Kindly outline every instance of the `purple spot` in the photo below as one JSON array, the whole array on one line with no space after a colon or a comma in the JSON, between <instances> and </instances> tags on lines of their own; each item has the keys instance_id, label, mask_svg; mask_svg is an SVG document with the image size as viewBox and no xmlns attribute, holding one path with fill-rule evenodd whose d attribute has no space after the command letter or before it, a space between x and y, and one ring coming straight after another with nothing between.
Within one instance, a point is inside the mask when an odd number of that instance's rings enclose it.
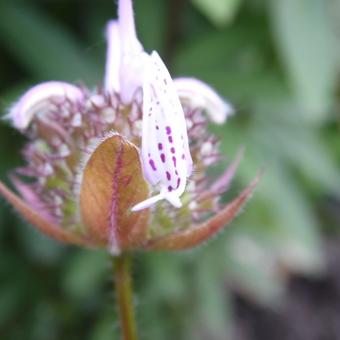
<instances>
[{"instance_id":1,"label":"purple spot","mask_svg":"<svg viewBox=\"0 0 340 340\"><path fill-rule=\"evenodd\" d=\"M181 180L179 177L177 180L177 189L179 187Z\"/></svg>"},{"instance_id":2,"label":"purple spot","mask_svg":"<svg viewBox=\"0 0 340 340\"><path fill-rule=\"evenodd\" d=\"M172 157L172 158L174 165L175 168L177 165L177 160L175 156Z\"/></svg>"},{"instance_id":3,"label":"purple spot","mask_svg":"<svg viewBox=\"0 0 340 340\"><path fill-rule=\"evenodd\" d=\"M171 128L168 126L166 126L166 132L169 136L171 133Z\"/></svg>"},{"instance_id":4,"label":"purple spot","mask_svg":"<svg viewBox=\"0 0 340 340\"><path fill-rule=\"evenodd\" d=\"M162 143L158 143L158 150L162 150L163 148L163 147Z\"/></svg>"},{"instance_id":5,"label":"purple spot","mask_svg":"<svg viewBox=\"0 0 340 340\"><path fill-rule=\"evenodd\" d=\"M171 175L167 170L166 172L166 176L168 181L172 180L171 179Z\"/></svg>"},{"instance_id":6,"label":"purple spot","mask_svg":"<svg viewBox=\"0 0 340 340\"><path fill-rule=\"evenodd\" d=\"M185 154L182 154L182 159L185 160L186 156L185 158Z\"/></svg>"},{"instance_id":7,"label":"purple spot","mask_svg":"<svg viewBox=\"0 0 340 340\"><path fill-rule=\"evenodd\" d=\"M178 171L176 170L175 170L175 175L179 176L178 175Z\"/></svg>"},{"instance_id":8,"label":"purple spot","mask_svg":"<svg viewBox=\"0 0 340 340\"><path fill-rule=\"evenodd\" d=\"M149 163L153 171L156 171L157 170L154 162L151 158L149 161Z\"/></svg>"},{"instance_id":9,"label":"purple spot","mask_svg":"<svg viewBox=\"0 0 340 340\"><path fill-rule=\"evenodd\" d=\"M160 157L163 163L165 163L166 159L165 154L163 153L161 153Z\"/></svg>"},{"instance_id":10,"label":"purple spot","mask_svg":"<svg viewBox=\"0 0 340 340\"><path fill-rule=\"evenodd\" d=\"M159 130L159 126L157 124L156 126L156 130Z\"/></svg>"},{"instance_id":11,"label":"purple spot","mask_svg":"<svg viewBox=\"0 0 340 340\"><path fill-rule=\"evenodd\" d=\"M168 140L170 143L173 143L173 139L171 135L170 137L169 135Z\"/></svg>"},{"instance_id":12,"label":"purple spot","mask_svg":"<svg viewBox=\"0 0 340 340\"><path fill-rule=\"evenodd\" d=\"M173 147L172 146L170 150L171 152L172 153L174 154L175 152L175 148Z\"/></svg>"},{"instance_id":13,"label":"purple spot","mask_svg":"<svg viewBox=\"0 0 340 340\"><path fill-rule=\"evenodd\" d=\"M168 186L168 190L170 193L173 189L172 186Z\"/></svg>"}]
</instances>

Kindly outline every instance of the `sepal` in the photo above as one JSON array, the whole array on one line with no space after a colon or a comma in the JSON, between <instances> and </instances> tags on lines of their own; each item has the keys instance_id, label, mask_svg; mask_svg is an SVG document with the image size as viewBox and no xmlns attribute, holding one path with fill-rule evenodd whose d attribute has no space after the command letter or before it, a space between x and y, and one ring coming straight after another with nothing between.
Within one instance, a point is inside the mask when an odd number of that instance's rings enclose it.
<instances>
[{"instance_id":1,"label":"sepal","mask_svg":"<svg viewBox=\"0 0 340 340\"><path fill-rule=\"evenodd\" d=\"M144 179L142 172L138 151L134 145L118 134L111 134L98 144L85 165L82 176L80 192L80 209L82 221L88 233L89 237L97 243L107 247L111 253L118 253L122 250L134 248L145 241L149 215L149 210L144 210L140 212L132 212L131 207L147 198L149 194L148 186Z\"/></svg>"},{"instance_id":2,"label":"sepal","mask_svg":"<svg viewBox=\"0 0 340 340\"><path fill-rule=\"evenodd\" d=\"M25 220L30 223L33 227L41 232L46 235L56 240L61 242L90 247L95 247L96 245L89 239L83 236L75 234L63 229L58 225L49 220L45 217L37 210L33 208L26 202L21 198L13 192L0 181L0 195L4 197Z\"/></svg>"},{"instance_id":3,"label":"sepal","mask_svg":"<svg viewBox=\"0 0 340 340\"><path fill-rule=\"evenodd\" d=\"M231 222L238 214L255 189L261 177L260 173L250 184L246 189L244 189L238 197L226 205L214 216L207 221L201 224L193 226L187 229L183 229L171 232L164 236L150 240L144 245L144 249L152 251L156 250L175 251L189 249L199 245L213 237L215 235Z\"/></svg>"}]
</instances>

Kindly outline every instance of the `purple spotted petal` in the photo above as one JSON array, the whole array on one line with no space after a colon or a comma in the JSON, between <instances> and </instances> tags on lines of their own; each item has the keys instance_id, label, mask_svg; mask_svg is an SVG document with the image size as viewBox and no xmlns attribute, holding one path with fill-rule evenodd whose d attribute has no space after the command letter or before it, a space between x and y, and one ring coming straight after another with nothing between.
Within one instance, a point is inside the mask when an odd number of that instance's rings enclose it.
<instances>
[{"instance_id":1,"label":"purple spotted petal","mask_svg":"<svg viewBox=\"0 0 340 340\"><path fill-rule=\"evenodd\" d=\"M143 121L142 144L142 158L144 173L150 184L155 185L159 183L160 187L160 194L149 199L134 207L133 210L136 211L147 207L162 199L166 199L176 207L180 207L181 203L179 198L185 190L187 178L191 173L192 169L192 159L190 153L185 119L183 110L177 92L170 75L166 67L158 54L154 51L149 58L143 86Z\"/></svg>"}]
</instances>

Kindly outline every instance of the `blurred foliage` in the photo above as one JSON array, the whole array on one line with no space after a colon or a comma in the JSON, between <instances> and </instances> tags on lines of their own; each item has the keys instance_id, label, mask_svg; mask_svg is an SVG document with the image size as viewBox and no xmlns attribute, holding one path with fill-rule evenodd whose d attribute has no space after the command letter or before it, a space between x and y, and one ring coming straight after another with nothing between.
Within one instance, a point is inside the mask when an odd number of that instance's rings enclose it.
<instances>
[{"instance_id":1,"label":"blurred foliage","mask_svg":"<svg viewBox=\"0 0 340 340\"><path fill-rule=\"evenodd\" d=\"M135 0L138 34L147 49L155 48L166 54L174 74L198 77L211 84L235 105L237 113L224 127L211 126L221 138L222 151L231 158L242 144L246 147L246 154L231 191L239 191L263 166L265 174L254 198L230 229L203 247L183 254L137 254L135 266L136 302L142 339L225 339L231 337L233 320L231 292L236 290L254 300L272 307L278 306L284 296L286 280L292 272L322 275L323 267L322 237L338 234L339 220L340 175L339 34L340 0L304 0L213 0L172 1L160 0ZM24 339L75 339L104 340L119 338L114 308L108 257L104 252L94 252L62 246L39 235L19 220L5 204L0 205L0 338L9 340ZM84 82L92 87L101 83L104 68L105 44L103 32L106 21L116 15L112 0L92 1L40 0L20 1L0 0L0 102L3 112L30 85L50 79ZM5 180L9 170L20 164L20 149L25 140L4 122L0 127L0 177ZM168 13L177 13L175 24Z\"/></svg>"},{"instance_id":2,"label":"blurred foliage","mask_svg":"<svg viewBox=\"0 0 340 340\"><path fill-rule=\"evenodd\" d=\"M241 0L213 0L209 1L203 0L192 0L192 3L197 6L198 9L202 11L202 13L206 15L208 19L217 26L223 26L231 21L236 13L241 3Z\"/></svg>"}]
</instances>

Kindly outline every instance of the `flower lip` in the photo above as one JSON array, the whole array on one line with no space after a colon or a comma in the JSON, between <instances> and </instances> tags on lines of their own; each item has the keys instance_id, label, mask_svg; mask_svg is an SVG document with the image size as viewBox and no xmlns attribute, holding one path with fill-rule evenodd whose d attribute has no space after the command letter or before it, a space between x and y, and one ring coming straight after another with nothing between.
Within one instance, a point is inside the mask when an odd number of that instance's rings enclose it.
<instances>
[{"instance_id":1,"label":"flower lip","mask_svg":"<svg viewBox=\"0 0 340 340\"><path fill-rule=\"evenodd\" d=\"M80 101L83 97L83 92L78 87L65 82L55 81L51 81L49 82L41 83L29 89L10 109L6 118L12 121L14 127L20 130L25 130L29 125L34 116L48 109L51 105L51 101L59 98L62 99L67 99L73 101Z\"/></svg>"},{"instance_id":2,"label":"flower lip","mask_svg":"<svg viewBox=\"0 0 340 340\"><path fill-rule=\"evenodd\" d=\"M166 67L158 54L154 50L149 58L143 86L143 117L142 148L141 152L144 174L148 181L153 185L160 184L160 194L153 197L133 207L133 211L135 211L146 208L160 200L165 199L176 207L182 206L179 198L183 193L185 189L187 177L191 174L192 168L192 159L190 153L185 119L183 110L176 90L170 75Z\"/></svg>"}]
</instances>

